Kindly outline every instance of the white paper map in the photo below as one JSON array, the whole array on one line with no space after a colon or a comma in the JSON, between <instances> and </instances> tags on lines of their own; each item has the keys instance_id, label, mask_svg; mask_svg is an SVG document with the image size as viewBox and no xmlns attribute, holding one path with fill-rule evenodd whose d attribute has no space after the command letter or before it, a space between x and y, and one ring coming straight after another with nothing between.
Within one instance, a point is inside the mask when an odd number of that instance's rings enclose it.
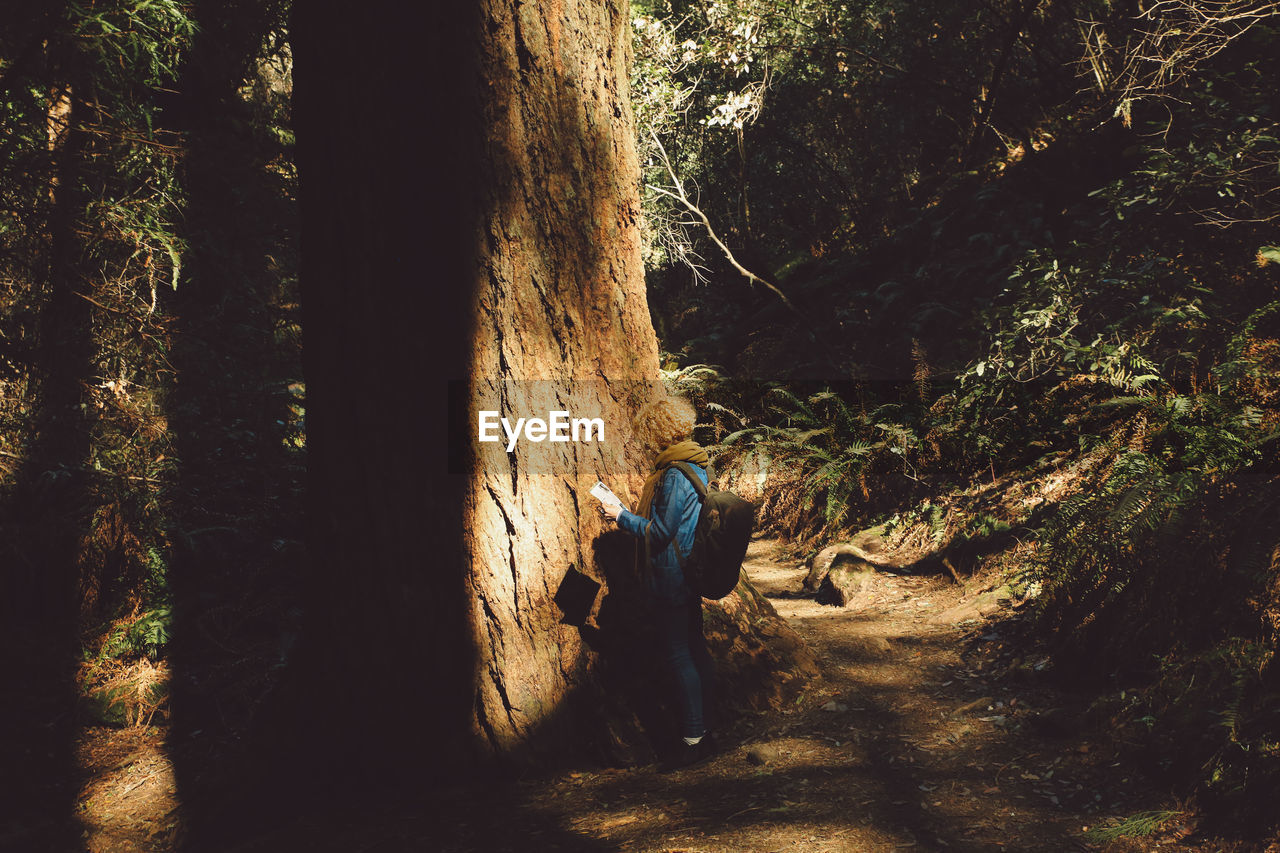
<instances>
[{"instance_id":1,"label":"white paper map","mask_svg":"<svg viewBox=\"0 0 1280 853\"><path fill-rule=\"evenodd\" d=\"M590 493L604 504L621 506L626 509L618 497L602 482L598 481L590 490Z\"/></svg>"}]
</instances>

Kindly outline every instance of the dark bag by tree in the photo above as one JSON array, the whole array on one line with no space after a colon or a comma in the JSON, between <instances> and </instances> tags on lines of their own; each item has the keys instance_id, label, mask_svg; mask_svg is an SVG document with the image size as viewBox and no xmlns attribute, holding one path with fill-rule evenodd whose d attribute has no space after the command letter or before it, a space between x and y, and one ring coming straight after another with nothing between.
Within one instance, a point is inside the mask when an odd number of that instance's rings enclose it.
<instances>
[{"instance_id":1,"label":"dark bag by tree","mask_svg":"<svg viewBox=\"0 0 1280 853\"><path fill-rule=\"evenodd\" d=\"M691 482L698 494L702 504L688 558L682 557L678 544L674 550L690 589L705 599L718 599L726 596L737 586L741 568L754 526L754 508L749 502L735 494L708 488L687 463L674 463L673 467L678 468Z\"/></svg>"}]
</instances>

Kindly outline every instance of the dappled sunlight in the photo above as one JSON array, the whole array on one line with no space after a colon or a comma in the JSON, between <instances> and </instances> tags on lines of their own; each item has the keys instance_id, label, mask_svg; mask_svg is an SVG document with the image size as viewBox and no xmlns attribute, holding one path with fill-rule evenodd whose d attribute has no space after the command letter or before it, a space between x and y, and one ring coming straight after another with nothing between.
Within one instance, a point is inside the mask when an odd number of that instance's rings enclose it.
<instances>
[{"instance_id":1,"label":"dappled sunlight","mask_svg":"<svg viewBox=\"0 0 1280 853\"><path fill-rule=\"evenodd\" d=\"M182 815L173 763L168 751L163 728L140 724L123 729L93 728L84 730L77 743L77 755L86 780L77 797L77 805L88 848L92 850L133 849L170 849L175 842Z\"/></svg>"},{"instance_id":2,"label":"dappled sunlight","mask_svg":"<svg viewBox=\"0 0 1280 853\"><path fill-rule=\"evenodd\" d=\"M739 715L724 733L724 749L708 762L663 776L650 766L627 769L583 769L524 780L516 790L515 826L553 827L568 850L590 842L639 851L848 850L887 851L916 846L926 849L1058 849L1089 844L1083 832L1109 813L1135 811L1156 803L1157 792L1116 777L1108 750L1084 739L1042 741L1018 728L1054 696L1042 688L993 683L969 652L977 626L941 623L899 595L866 612L827 607L806 598L775 596L776 586L766 589L779 612L787 612L824 665L825 677L802 703L778 715ZM772 542L755 542L750 563L757 575L799 585L807 569L780 557ZM964 594L949 581L938 578L922 592L943 604Z\"/></svg>"}]
</instances>

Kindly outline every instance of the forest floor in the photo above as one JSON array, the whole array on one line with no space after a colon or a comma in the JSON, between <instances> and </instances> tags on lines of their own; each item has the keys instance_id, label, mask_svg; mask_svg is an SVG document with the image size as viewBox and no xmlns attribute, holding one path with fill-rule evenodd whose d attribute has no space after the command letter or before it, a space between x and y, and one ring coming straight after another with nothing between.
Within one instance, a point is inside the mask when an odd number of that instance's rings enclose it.
<instances>
[{"instance_id":1,"label":"forest floor","mask_svg":"<svg viewBox=\"0 0 1280 853\"><path fill-rule=\"evenodd\" d=\"M366 804L294 820L233 850L434 851L640 851L644 853L766 853L770 851L1198 851L1246 850L1192 835L1196 817L1152 780L1135 773L1106 735L1069 724L1079 702L1033 681L1010 684L989 674L1016 612L993 601L990 582L878 572L859 609L824 606L799 590L807 571L776 541L760 540L752 544L745 569L756 586L812 647L825 671L822 685L789 712L742 717L722 734L723 751L702 764L661 775L654 767L571 772L527 778L479 796L469 788L442 793L431 801ZM169 850L178 836L179 807L160 729L142 727L85 735L80 754L90 780L79 801L87 849L99 853ZM1095 833L1127 818L1133 828L1145 816L1161 818L1157 832L1139 838L1101 839Z\"/></svg>"},{"instance_id":2,"label":"forest floor","mask_svg":"<svg viewBox=\"0 0 1280 853\"><path fill-rule=\"evenodd\" d=\"M1064 698L1044 689L995 683L983 665L1000 651L1000 628L990 621L998 606L990 596L992 584L976 577L963 587L946 578L878 572L858 611L823 605L799 591L807 571L778 542L753 542L745 568L754 584L812 647L824 669L825 687L791 713L748 719L728 731L723 752L704 764L662 776L652 769L578 773L527 784L523 809L562 831L535 849L575 848L564 833L599 842L593 849L677 853L738 853L742 851L929 851L1222 850L1222 845L1199 846L1185 839L1189 818L1157 787L1125 770L1111 744L1061 732L1048 737L1027 732L1022 722L1051 709L1061 715ZM1093 841L1088 830L1145 812L1171 812L1157 836L1109 842ZM452 850L481 849L462 836ZM495 850L530 849L518 842Z\"/></svg>"}]
</instances>

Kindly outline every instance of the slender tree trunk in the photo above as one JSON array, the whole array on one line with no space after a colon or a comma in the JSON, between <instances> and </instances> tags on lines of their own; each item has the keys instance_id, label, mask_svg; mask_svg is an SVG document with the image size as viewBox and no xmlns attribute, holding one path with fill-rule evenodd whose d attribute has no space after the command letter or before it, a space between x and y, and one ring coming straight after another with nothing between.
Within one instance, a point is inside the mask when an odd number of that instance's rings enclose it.
<instances>
[{"instance_id":1,"label":"slender tree trunk","mask_svg":"<svg viewBox=\"0 0 1280 853\"><path fill-rule=\"evenodd\" d=\"M37 341L25 396L33 426L30 440L0 500L0 569L4 594L0 609L0 664L19 685L0 709L0 765L5 768L0 786L0 836L18 839L30 849L57 849L72 846L79 840L71 814L79 781L74 753L78 606L91 592L80 575L78 558L90 511L83 467L89 454L89 432L83 405L89 371L89 320L86 302L76 294L83 283L82 240L77 233L84 216L83 176L86 135L82 128L84 104L74 99L81 84L73 61L66 63L67 82L51 87L47 114L49 169L47 184L32 180L32 191L47 199L47 220L29 226L46 229L47 253L42 259L43 282L30 282L28 298L40 305L38 327L24 331Z\"/></svg>"}]
</instances>

